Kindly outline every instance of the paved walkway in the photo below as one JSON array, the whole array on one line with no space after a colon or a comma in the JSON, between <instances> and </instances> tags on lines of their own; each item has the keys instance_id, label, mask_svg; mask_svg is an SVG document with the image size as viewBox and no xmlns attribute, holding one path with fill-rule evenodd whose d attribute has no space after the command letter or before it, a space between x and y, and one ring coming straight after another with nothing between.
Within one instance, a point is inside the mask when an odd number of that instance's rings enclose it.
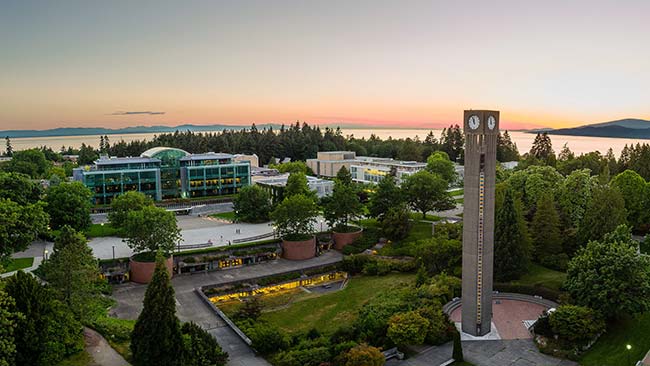
<instances>
[{"instance_id":1,"label":"paved walkway","mask_svg":"<svg viewBox=\"0 0 650 366\"><path fill-rule=\"evenodd\" d=\"M43 256L36 256L34 258L32 266L22 269L24 272L31 273L31 272L39 267L43 260ZM9 277L13 276L18 271L11 271L13 272L9 272L1 274L0 273L0 278ZM23 257L14 257L17 258L25 258ZM30 256L26 256L27 258L32 257Z\"/></svg>"},{"instance_id":2,"label":"paved walkway","mask_svg":"<svg viewBox=\"0 0 650 366\"><path fill-rule=\"evenodd\" d=\"M229 366L270 366L263 358L257 357L253 351L207 306L202 301L194 291L194 289L203 286L270 275L322 265L337 263L342 260L342 255L335 251L330 251L318 257L304 261L290 261L281 259L256 265L218 271L189 275L176 276L171 280L175 290L178 317L185 322L193 321L211 333L230 356ZM114 287L113 296L117 301L117 305L110 311L110 315L127 319L136 319L142 309L142 303L146 289L146 285L128 283Z\"/></svg>"},{"instance_id":3,"label":"paved walkway","mask_svg":"<svg viewBox=\"0 0 650 366\"><path fill-rule=\"evenodd\" d=\"M540 353L531 339L523 340L501 340L479 341L462 341L463 353L465 360L477 366L573 366L578 364L568 360L559 359ZM406 360L401 361L397 360L392 360L386 363L386 366L437 366L451 358L453 351L453 346L451 341L443 345L430 348Z\"/></svg>"},{"instance_id":4,"label":"paved walkway","mask_svg":"<svg viewBox=\"0 0 650 366\"><path fill-rule=\"evenodd\" d=\"M91 357L93 359L92 366L129 366L128 362L109 345L105 338L104 338L98 333L90 328L84 327L84 332L85 350Z\"/></svg>"}]
</instances>

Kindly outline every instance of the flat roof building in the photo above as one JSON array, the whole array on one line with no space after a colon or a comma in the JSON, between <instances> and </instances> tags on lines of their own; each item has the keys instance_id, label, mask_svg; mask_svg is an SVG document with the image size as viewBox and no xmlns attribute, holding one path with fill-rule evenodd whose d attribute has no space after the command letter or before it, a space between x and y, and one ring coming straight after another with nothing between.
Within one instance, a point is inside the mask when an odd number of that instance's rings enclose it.
<instances>
[{"instance_id":1,"label":"flat roof building","mask_svg":"<svg viewBox=\"0 0 650 366\"><path fill-rule=\"evenodd\" d=\"M113 157L101 156L93 165L74 169L73 178L84 183L93 193L94 204L109 204L115 196L128 191L139 191L156 200L171 198L186 198L235 194L242 187L250 184L250 162L235 162L232 154L214 153L190 154L180 149L164 147L156 147L143 152L140 157Z\"/></svg>"},{"instance_id":2,"label":"flat roof building","mask_svg":"<svg viewBox=\"0 0 650 366\"><path fill-rule=\"evenodd\" d=\"M349 170L354 181L365 183L377 183L393 170L399 184L407 176L422 170L426 167L426 163L411 161L402 161L389 158L358 156L352 151L330 151L328 152L317 152L317 159L308 159L307 164L317 176L330 177L335 177L339 170L344 166Z\"/></svg>"},{"instance_id":3,"label":"flat roof building","mask_svg":"<svg viewBox=\"0 0 650 366\"><path fill-rule=\"evenodd\" d=\"M285 173L279 175L267 177L259 177L255 179L254 183L267 190L270 194L273 200L276 201L283 198L283 190L287 183L290 173ZM320 198L331 195L334 187L334 182L330 180L326 180L311 176L306 176L308 187L317 194L316 195Z\"/></svg>"}]
</instances>

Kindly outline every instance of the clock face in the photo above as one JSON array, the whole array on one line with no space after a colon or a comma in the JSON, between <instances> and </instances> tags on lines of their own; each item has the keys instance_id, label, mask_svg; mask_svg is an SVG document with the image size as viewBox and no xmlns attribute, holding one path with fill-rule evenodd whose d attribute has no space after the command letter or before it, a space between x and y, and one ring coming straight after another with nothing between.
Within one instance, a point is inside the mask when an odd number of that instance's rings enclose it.
<instances>
[{"instance_id":1,"label":"clock face","mask_svg":"<svg viewBox=\"0 0 650 366\"><path fill-rule=\"evenodd\" d=\"M494 116L489 116L487 121L487 125L490 130L493 130L495 128L496 124L496 120Z\"/></svg>"},{"instance_id":2,"label":"clock face","mask_svg":"<svg viewBox=\"0 0 650 366\"><path fill-rule=\"evenodd\" d=\"M469 127L473 130L475 130L479 127L480 121L479 117L477 115L473 115L469 117L468 122Z\"/></svg>"}]
</instances>

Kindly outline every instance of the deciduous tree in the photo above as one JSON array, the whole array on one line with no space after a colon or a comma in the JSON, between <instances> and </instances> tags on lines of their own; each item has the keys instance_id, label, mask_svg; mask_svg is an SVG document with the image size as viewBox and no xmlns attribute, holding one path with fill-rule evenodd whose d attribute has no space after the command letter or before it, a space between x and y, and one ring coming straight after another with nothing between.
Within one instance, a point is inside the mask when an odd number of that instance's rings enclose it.
<instances>
[{"instance_id":1,"label":"deciduous tree","mask_svg":"<svg viewBox=\"0 0 650 366\"><path fill-rule=\"evenodd\" d=\"M26 249L37 237L39 233L45 233L49 217L44 211L42 203L21 205L8 199L0 198L0 261L5 259L15 252L22 251Z\"/></svg>"},{"instance_id":2,"label":"deciduous tree","mask_svg":"<svg viewBox=\"0 0 650 366\"><path fill-rule=\"evenodd\" d=\"M117 196L111 203L111 210L108 214L108 219L113 227L118 228L126 227L128 214L132 211L137 211L148 206L153 206L153 201L151 198L140 192L134 191L130 191Z\"/></svg>"},{"instance_id":3,"label":"deciduous tree","mask_svg":"<svg viewBox=\"0 0 650 366\"><path fill-rule=\"evenodd\" d=\"M436 151L427 158L427 164L426 169L432 173L437 174L445 180L448 184L453 184L457 178L457 174L455 170L454 165L451 161L446 153L442 151Z\"/></svg>"},{"instance_id":4,"label":"deciduous tree","mask_svg":"<svg viewBox=\"0 0 650 366\"><path fill-rule=\"evenodd\" d=\"M176 220L174 213L158 207L152 206L145 206L141 210L129 212L126 225L124 228L125 239L124 240L133 251L137 252L148 252L153 253L160 250L164 253L170 253L175 247L181 239L181 233Z\"/></svg>"},{"instance_id":5,"label":"deciduous tree","mask_svg":"<svg viewBox=\"0 0 650 366\"><path fill-rule=\"evenodd\" d=\"M368 208L369 210L370 216L381 220L391 207L398 206L406 201L402 190L397 186L395 178L393 175L386 175L377 185L375 190L370 197Z\"/></svg>"},{"instance_id":6,"label":"deciduous tree","mask_svg":"<svg viewBox=\"0 0 650 366\"><path fill-rule=\"evenodd\" d=\"M288 240L303 240L313 235L314 230L313 226L316 220L318 213L318 208L313 200L301 194L297 194L286 198L281 202L271 214L271 218L274 220L277 232L282 237Z\"/></svg>"},{"instance_id":7,"label":"deciduous tree","mask_svg":"<svg viewBox=\"0 0 650 366\"><path fill-rule=\"evenodd\" d=\"M69 183L63 183L48 189L45 200L47 204L46 210L50 217L50 224L53 229L58 229L65 225L67 225L79 231L82 231L91 225L90 213L92 192L80 182L71 182Z\"/></svg>"},{"instance_id":8,"label":"deciduous tree","mask_svg":"<svg viewBox=\"0 0 650 366\"><path fill-rule=\"evenodd\" d=\"M412 208L422 213L422 219L426 218L426 213L430 211L449 209L455 207L454 201L447 191L447 182L438 175L424 170L407 177L402 184L402 188L406 194L407 199Z\"/></svg>"},{"instance_id":9,"label":"deciduous tree","mask_svg":"<svg viewBox=\"0 0 650 366\"><path fill-rule=\"evenodd\" d=\"M251 186L243 187L233 201L233 206L236 218L240 221L254 223L265 222L269 220L269 216L272 209L271 201L268 192L257 185L253 185Z\"/></svg>"}]
</instances>

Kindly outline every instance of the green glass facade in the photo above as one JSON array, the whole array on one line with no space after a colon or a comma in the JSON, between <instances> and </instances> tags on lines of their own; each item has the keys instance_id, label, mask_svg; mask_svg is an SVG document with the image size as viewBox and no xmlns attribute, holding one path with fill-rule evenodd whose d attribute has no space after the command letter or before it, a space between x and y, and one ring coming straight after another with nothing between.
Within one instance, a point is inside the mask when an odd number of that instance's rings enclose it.
<instances>
[{"instance_id":1,"label":"green glass facade","mask_svg":"<svg viewBox=\"0 0 650 366\"><path fill-rule=\"evenodd\" d=\"M115 196L128 191L139 191L157 201L163 199L217 196L237 193L241 187L250 185L250 164L246 162L234 163L232 155L213 153L191 155L180 149L158 147L148 150L139 157L133 158L102 158L96 161L93 167L77 168L74 173L74 178L82 182L94 193L93 200L95 204L109 204Z\"/></svg>"}]
</instances>

